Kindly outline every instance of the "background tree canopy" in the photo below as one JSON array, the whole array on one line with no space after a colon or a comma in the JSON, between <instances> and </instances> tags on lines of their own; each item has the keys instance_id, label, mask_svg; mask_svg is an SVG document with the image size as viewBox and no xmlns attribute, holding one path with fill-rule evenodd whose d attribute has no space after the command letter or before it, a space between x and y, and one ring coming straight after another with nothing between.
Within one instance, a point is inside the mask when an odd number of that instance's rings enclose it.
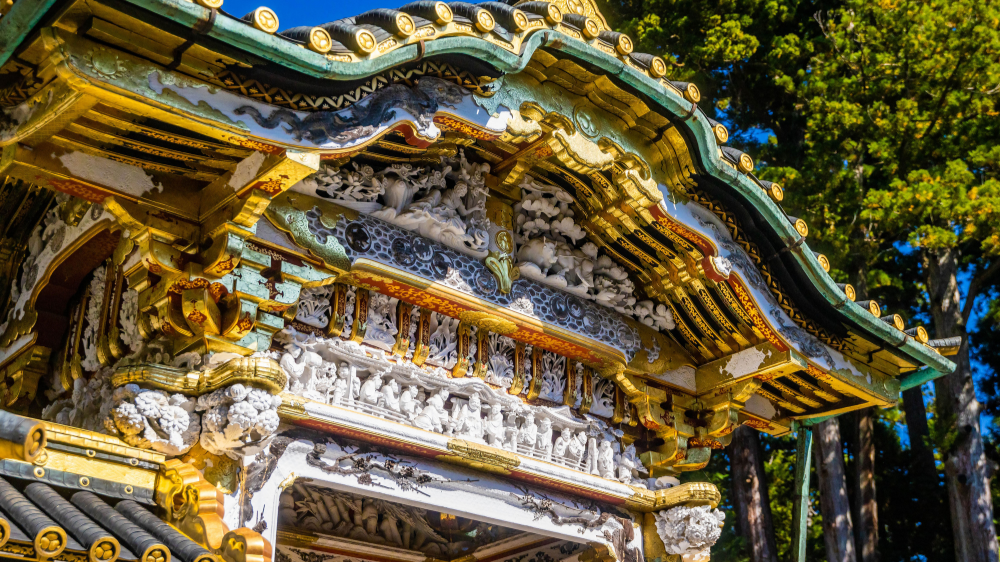
<instances>
[{"instance_id":1,"label":"background tree canopy","mask_svg":"<svg viewBox=\"0 0 1000 562\"><path fill-rule=\"evenodd\" d=\"M933 338L963 337L957 372L924 387L928 407L919 390L907 394L905 415L897 409L878 412L872 437L877 451L874 479L878 495L878 551L880 560L997 560L995 472L1000 356L1000 257L1000 106L1000 3L996 0L610 0L601 6L613 27L633 36L640 51L661 54L671 66L670 79L694 82L702 92L702 109L729 128L732 142L760 161L760 176L784 185L786 211L809 222L811 246L830 257L834 279L855 285L860 298L871 298L908 317L909 324L927 324ZM779 559L788 559L794 441L763 439L764 456ZM746 559L752 554L731 525L716 557L721 560ZM819 514L812 521L809 560L823 559ZM700 477L716 480L725 489L728 457L717 459ZM845 429L847 465L858 461Z\"/></svg>"}]
</instances>

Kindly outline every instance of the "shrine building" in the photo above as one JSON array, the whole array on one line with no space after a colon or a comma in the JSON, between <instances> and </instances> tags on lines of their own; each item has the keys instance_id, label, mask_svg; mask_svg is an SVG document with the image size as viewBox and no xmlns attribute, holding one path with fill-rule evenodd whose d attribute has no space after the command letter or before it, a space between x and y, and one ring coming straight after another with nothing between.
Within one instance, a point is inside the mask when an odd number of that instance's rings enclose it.
<instances>
[{"instance_id":1,"label":"shrine building","mask_svg":"<svg viewBox=\"0 0 1000 562\"><path fill-rule=\"evenodd\" d=\"M610 29L592 0L453 2L423 0L314 26L283 28L271 8L235 16L218 0L7 0L0 10L0 559L45 562L691 562L708 560L724 520L718 488L686 475L705 467L741 424L776 437L796 431L808 463L809 424L855 409L896 404L902 391L953 370L954 340L937 340L830 278L828 259L809 248L807 223L782 211L783 187L756 177L753 158L728 145L728 130L702 113L697 85L671 80L671 67L658 55L634 52L632 38Z\"/></svg>"}]
</instances>

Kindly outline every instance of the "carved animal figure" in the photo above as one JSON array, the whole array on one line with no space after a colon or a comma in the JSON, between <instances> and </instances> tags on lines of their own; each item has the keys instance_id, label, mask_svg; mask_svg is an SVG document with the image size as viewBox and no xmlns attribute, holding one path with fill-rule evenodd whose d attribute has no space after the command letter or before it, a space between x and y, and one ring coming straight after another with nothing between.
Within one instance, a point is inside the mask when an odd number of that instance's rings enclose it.
<instances>
[{"instance_id":1,"label":"carved animal figure","mask_svg":"<svg viewBox=\"0 0 1000 562\"><path fill-rule=\"evenodd\" d=\"M427 127L440 106L454 108L461 102L465 92L457 85L436 77L424 77L412 88L402 84L395 84L379 90L346 110L314 112L301 119L292 110L278 109L265 118L256 107L246 105L233 110L236 115L248 115L263 128L272 129L283 123L289 127L285 130L297 140L307 140L317 145L330 141L345 143L373 134L378 127L396 118L400 109L416 117L419 126Z\"/></svg>"}]
</instances>

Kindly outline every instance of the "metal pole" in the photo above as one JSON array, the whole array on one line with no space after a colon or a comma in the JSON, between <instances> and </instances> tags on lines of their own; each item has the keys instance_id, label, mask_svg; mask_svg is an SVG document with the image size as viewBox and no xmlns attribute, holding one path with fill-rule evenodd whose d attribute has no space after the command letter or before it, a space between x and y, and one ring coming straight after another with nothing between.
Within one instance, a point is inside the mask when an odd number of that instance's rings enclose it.
<instances>
[{"instance_id":1,"label":"metal pole","mask_svg":"<svg viewBox=\"0 0 1000 562\"><path fill-rule=\"evenodd\" d=\"M792 542L795 562L806 562L806 544L811 454L813 435L811 427L800 424L797 429L796 467L794 485L793 524L793 535Z\"/></svg>"}]
</instances>

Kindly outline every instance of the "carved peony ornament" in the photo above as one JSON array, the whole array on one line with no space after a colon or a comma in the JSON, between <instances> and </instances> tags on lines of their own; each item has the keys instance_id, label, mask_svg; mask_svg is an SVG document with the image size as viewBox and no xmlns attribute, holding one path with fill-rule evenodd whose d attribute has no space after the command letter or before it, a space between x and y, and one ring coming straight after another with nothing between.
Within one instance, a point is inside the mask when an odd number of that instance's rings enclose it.
<instances>
[{"instance_id":1,"label":"carved peony ornament","mask_svg":"<svg viewBox=\"0 0 1000 562\"><path fill-rule=\"evenodd\" d=\"M707 552L716 542L720 537L725 517L723 512L706 505L694 507L675 507L662 512L654 513L657 532L663 543L668 554L685 555L694 555Z\"/></svg>"}]
</instances>

